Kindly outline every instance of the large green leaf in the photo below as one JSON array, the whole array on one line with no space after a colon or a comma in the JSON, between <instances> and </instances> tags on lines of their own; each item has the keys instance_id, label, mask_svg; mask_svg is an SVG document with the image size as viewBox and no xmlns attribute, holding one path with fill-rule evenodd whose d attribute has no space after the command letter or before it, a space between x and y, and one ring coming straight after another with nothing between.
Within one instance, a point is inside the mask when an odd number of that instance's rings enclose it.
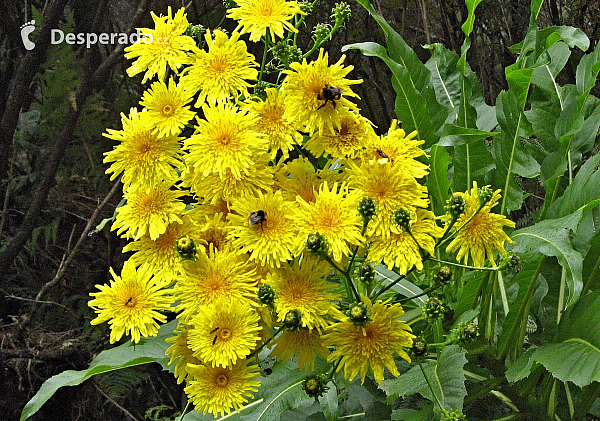
<instances>
[{"instance_id":1,"label":"large green leaf","mask_svg":"<svg viewBox=\"0 0 600 421\"><path fill-rule=\"evenodd\" d=\"M589 243L590 247L585 257L583 265L583 281L586 289L597 289L600 285L600 231L598 231ZM585 289L582 293L586 293Z\"/></svg>"},{"instance_id":2,"label":"large green leaf","mask_svg":"<svg viewBox=\"0 0 600 421\"><path fill-rule=\"evenodd\" d=\"M582 208L594 203L600 203L600 172L598 168L600 164L600 155L595 155L585 162L578 172L573 181L567 188L562 196L555 200L548 210L548 218L558 218L566 216L573 213Z\"/></svg>"},{"instance_id":3,"label":"large green leaf","mask_svg":"<svg viewBox=\"0 0 600 421\"><path fill-rule=\"evenodd\" d=\"M426 186L432 199L434 212L437 215L441 215L445 213L444 207L445 203L449 196L450 184L448 177L448 167L451 163L451 159L444 147L435 145L431 147L430 156L430 173L427 178Z\"/></svg>"},{"instance_id":4,"label":"large green leaf","mask_svg":"<svg viewBox=\"0 0 600 421\"><path fill-rule=\"evenodd\" d=\"M582 57L576 71L576 84L579 95L579 108L581 109L583 105L586 101L592 88L594 87L599 73L600 73L600 48L597 44L593 52Z\"/></svg>"},{"instance_id":5,"label":"large green leaf","mask_svg":"<svg viewBox=\"0 0 600 421\"><path fill-rule=\"evenodd\" d=\"M432 51L432 56L425 64L431 73L431 82L435 92L438 102L448 108L455 109L455 114L458 110L458 100L460 96L460 74L456 68L456 65L459 58L457 54L445 48L442 44L437 43L429 46Z\"/></svg>"},{"instance_id":6,"label":"large green leaf","mask_svg":"<svg viewBox=\"0 0 600 421\"><path fill-rule=\"evenodd\" d=\"M466 356L466 351L456 344L444 348L440 354L437 362L427 362L423 364L428 379L437 397L446 410L450 411L454 409L462 410L464 398L466 396L465 379L463 368L467 361ZM398 397L418 393L432 401L436 401L419 366L415 366L399 377L384 381L380 388L384 390L388 396L388 401L393 401Z\"/></svg>"},{"instance_id":7,"label":"large green leaf","mask_svg":"<svg viewBox=\"0 0 600 421\"><path fill-rule=\"evenodd\" d=\"M463 285L460 291L457 305L455 309L455 315L458 317L467 311L476 307L481 290L485 275L485 271L468 271L462 276L461 281Z\"/></svg>"},{"instance_id":8,"label":"large green leaf","mask_svg":"<svg viewBox=\"0 0 600 421\"><path fill-rule=\"evenodd\" d=\"M451 124L445 124L439 141L436 145L443 146L453 146L465 144L468 144L494 136L498 134L498 132L489 132L471 128L467 128Z\"/></svg>"},{"instance_id":9,"label":"large green leaf","mask_svg":"<svg viewBox=\"0 0 600 421\"><path fill-rule=\"evenodd\" d=\"M571 51L566 43L558 42L548 49L547 52L549 59L549 63L536 68L535 69L532 79L532 83L537 86L560 96L559 87L556 81L556 78L567 62L571 54Z\"/></svg>"},{"instance_id":10,"label":"large green leaf","mask_svg":"<svg viewBox=\"0 0 600 421\"><path fill-rule=\"evenodd\" d=\"M600 101L596 97L590 96L585 103L581 114L584 119L583 123L579 131L574 134L571 146L571 150L583 153L590 151L594 146L597 134L600 127Z\"/></svg>"},{"instance_id":11,"label":"large green leaf","mask_svg":"<svg viewBox=\"0 0 600 421\"><path fill-rule=\"evenodd\" d=\"M472 181L477 181L479 186L485 185L485 177L495 166L493 157L487 148L483 140L465 145L461 145L454 147L453 163L454 171L452 182L452 189L456 192L463 191L472 188Z\"/></svg>"},{"instance_id":12,"label":"large green leaf","mask_svg":"<svg viewBox=\"0 0 600 421\"><path fill-rule=\"evenodd\" d=\"M338 391L336 387L332 381L328 383L329 390L322 396L318 399L325 417L327 421L336 421L338 418Z\"/></svg>"},{"instance_id":13,"label":"large green leaf","mask_svg":"<svg viewBox=\"0 0 600 421\"><path fill-rule=\"evenodd\" d=\"M553 343L547 343L521 357L507 373L509 381L514 382L522 379L529 374L536 363L542 364L555 377L564 382L572 382L579 387L583 387L600 380L600 319L598 315L600 308L600 290L583 297L571 308L564 313L558 328L557 335Z\"/></svg>"},{"instance_id":14,"label":"large green leaf","mask_svg":"<svg viewBox=\"0 0 600 421\"><path fill-rule=\"evenodd\" d=\"M128 342L117 347L101 352L91 363L89 368L80 371L68 370L52 377L44 382L40 389L26 405L21 414L21 420L25 420L37 412L47 400L51 398L58 389L65 386L73 386L78 385L94 375L139 365L156 362L166 368L169 358L164 355L168 345L164 340L173 334L177 321L173 321L161 326L157 336L146 339L135 346Z\"/></svg>"}]
</instances>

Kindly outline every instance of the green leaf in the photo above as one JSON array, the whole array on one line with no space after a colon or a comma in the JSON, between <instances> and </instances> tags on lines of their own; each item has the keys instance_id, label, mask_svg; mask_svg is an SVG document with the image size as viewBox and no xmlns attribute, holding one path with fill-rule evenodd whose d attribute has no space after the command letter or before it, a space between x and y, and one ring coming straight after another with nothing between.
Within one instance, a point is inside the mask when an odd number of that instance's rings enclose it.
<instances>
[{"instance_id":1,"label":"green leaf","mask_svg":"<svg viewBox=\"0 0 600 421\"><path fill-rule=\"evenodd\" d=\"M421 294L424 291L406 279L400 279L391 289L406 297L410 297ZM380 264L375 267L375 278L377 281L381 281L382 287L388 285L398 279L399 275L392 271L388 270L386 266L382 264ZM427 295L424 295L411 300L416 304L420 306L428 299Z\"/></svg>"},{"instance_id":2,"label":"green leaf","mask_svg":"<svg viewBox=\"0 0 600 421\"><path fill-rule=\"evenodd\" d=\"M590 247L585 257L583 265L583 281L585 287L583 293L585 293L589 289L597 289L600 285L600 231L598 231L589 243Z\"/></svg>"},{"instance_id":3,"label":"green leaf","mask_svg":"<svg viewBox=\"0 0 600 421\"><path fill-rule=\"evenodd\" d=\"M485 272L481 271L468 271L461 277L461 282L464 286L460 289L458 302L455 311L456 318L469 310L476 307L477 303L485 276Z\"/></svg>"},{"instance_id":4,"label":"green leaf","mask_svg":"<svg viewBox=\"0 0 600 421\"><path fill-rule=\"evenodd\" d=\"M594 87L599 73L600 73L600 48L597 44L593 52L582 57L577 67L576 74L576 82L577 90L580 95L578 101L580 110L586 101L592 88Z\"/></svg>"},{"instance_id":5,"label":"green leaf","mask_svg":"<svg viewBox=\"0 0 600 421\"><path fill-rule=\"evenodd\" d=\"M572 143L571 150L583 153L590 151L594 147L595 141L600 125L600 100L594 97L588 97L588 99L584 106L582 113L584 120L580 130L574 134Z\"/></svg>"},{"instance_id":6,"label":"green leaf","mask_svg":"<svg viewBox=\"0 0 600 421\"><path fill-rule=\"evenodd\" d=\"M445 48L442 44L437 43L429 46L432 51L432 55L425 65L431 71L431 82L436 94L437 101L441 104L448 108L453 108L457 111L456 104L460 95L460 74L456 68L456 65L459 58L457 54Z\"/></svg>"},{"instance_id":7,"label":"green leaf","mask_svg":"<svg viewBox=\"0 0 600 421\"><path fill-rule=\"evenodd\" d=\"M428 176L426 185L433 203L433 207L435 215L441 215L445 213L444 206L449 196L450 184L448 177L448 167L451 163L451 157L446 151L444 147L434 145L431 149L430 154L430 166L431 170Z\"/></svg>"},{"instance_id":8,"label":"green leaf","mask_svg":"<svg viewBox=\"0 0 600 421\"><path fill-rule=\"evenodd\" d=\"M563 195L557 199L550 207L548 211L548 218L560 218L571 214L584 207L590 206L597 202L600 203L600 172L598 168L600 164L600 155L595 155L586 161L580 169L570 185L566 189Z\"/></svg>"},{"instance_id":9,"label":"green leaf","mask_svg":"<svg viewBox=\"0 0 600 421\"><path fill-rule=\"evenodd\" d=\"M475 11L476 7L480 4L482 0L464 0L467 7L468 13L467 18L465 22L461 27L462 31L466 36L470 36L472 31L475 18Z\"/></svg>"},{"instance_id":10,"label":"green leaf","mask_svg":"<svg viewBox=\"0 0 600 421\"><path fill-rule=\"evenodd\" d=\"M454 409L462 410L464 398L466 396L465 379L463 368L467 362L466 351L456 344L445 347L440 354L437 362L427 362L423 364L424 369L436 395L446 410L450 411ZM432 401L436 401L419 366L415 366L397 378L384 381L380 388L384 390L388 396L388 402L402 396L418 393Z\"/></svg>"},{"instance_id":11,"label":"green leaf","mask_svg":"<svg viewBox=\"0 0 600 421\"><path fill-rule=\"evenodd\" d=\"M47 400L51 398L58 389L65 386L73 386L78 385L94 375L133 366L156 362L166 368L169 358L164 354L169 345L164 341L167 337L172 336L177 322L175 320L161 326L157 336L149 338L134 346L129 342L102 352L91 362L89 368L80 371L68 370L52 377L44 382L38 392L26 405L21 414L21 420L25 420L37 412Z\"/></svg>"},{"instance_id":12,"label":"green leaf","mask_svg":"<svg viewBox=\"0 0 600 421\"><path fill-rule=\"evenodd\" d=\"M461 145L454 147L454 151L453 162L454 172L452 180L452 188L454 192L463 191L472 188L472 184L474 180L481 186L486 184L484 178L495 166L493 157L485 145L484 141L483 140L467 145Z\"/></svg>"},{"instance_id":13,"label":"green leaf","mask_svg":"<svg viewBox=\"0 0 600 421\"><path fill-rule=\"evenodd\" d=\"M549 63L539 67L535 68L532 80L533 84L548 91L553 92L558 94L558 85L556 81L556 77L564 67L571 54L571 51L566 43L560 42L555 44L546 51L550 59Z\"/></svg>"},{"instance_id":14,"label":"green leaf","mask_svg":"<svg viewBox=\"0 0 600 421\"><path fill-rule=\"evenodd\" d=\"M564 382L572 382L579 387L583 387L600 380L600 319L597 314L600 307L600 290L583 297L571 308L564 313L558 328L557 335L554 342L545 344L522 357L523 361L519 361L516 368L509 370L510 374L509 381L515 381L520 380L526 376L534 363L540 363L558 379Z\"/></svg>"},{"instance_id":15,"label":"green leaf","mask_svg":"<svg viewBox=\"0 0 600 421\"><path fill-rule=\"evenodd\" d=\"M445 124L439 141L436 145L443 146L453 146L465 144L468 144L494 136L500 133L496 132L489 132L471 128L462 127L452 124Z\"/></svg>"},{"instance_id":16,"label":"green leaf","mask_svg":"<svg viewBox=\"0 0 600 421\"><path fill-rule=\"evenodd\" d=\"M397 409L392 412L392 420L403 421L425 421L428 417L431 412L424 410L419 411L410 409Z\"/></svg>"},{"instance_id":17,"label":"green leaf","mask_svg":"<svg viewBox=\"0 0 600 421\"><path fill-rule=\"evenodd\" d=\"M318 398L320 404L324 415L327 421L336 421L338 418L338 391L333 382L328 383L329 390L323 396Z\"/></svg>"},{"instance_id":18,"label":"green leaf","mask_svg":"<svg viewBox=\"0 0 600 421\"><path fill-rule=\"evenodd\" d=\"M512 250L516 253L523 253L526 258L540 254L557 257L560 264L567 271L567 285L569 289L569 296L567 302L567 306L571 305L578 298L582 288L583 256L572 247L569 230L575 232L581 220L588 210L589 206L581 208L574 213L558 219L547 219L532 226L515 231L511 237L517 244Z\"/></svg>"}]
</instances>

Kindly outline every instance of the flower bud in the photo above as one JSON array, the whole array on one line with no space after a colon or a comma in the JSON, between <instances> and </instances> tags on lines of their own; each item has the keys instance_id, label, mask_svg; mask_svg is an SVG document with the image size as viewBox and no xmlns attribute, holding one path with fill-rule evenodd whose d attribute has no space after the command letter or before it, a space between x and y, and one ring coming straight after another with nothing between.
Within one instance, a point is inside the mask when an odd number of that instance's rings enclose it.
<instances>
[{"instance_id":1,"label":"flower bud","mask_svg":"<svg viewBox=\"0 0 600 421\"><path fill-rule=\"evenodd\" d=\"M196 258L197 246L192 237L185 236L181 236L176 242L175 250L177 251L177 255L183 260L195 260Z\"/></svg>"},{"instance_id":2,"label":"flower bud","mask_svg":"<svg viewBox=\"0 0 600 421\"><path fill-rule=\"evenodd\" d=\"M504 256L503 256L500 261L498 267L499 265L500 270L511 269L518 267L521 262L521 259L515 254L508 254Z\"/></svg>"},{"instance_id":3,"label":"flower bud","mask_svg":"<svg viewBox=\"0 0 600 421\"><path fill-rule=\"evenodd\" d=\"M322 41L327 39L330 36L332 29L330 25L325 23L319 23L314 27L313 32L313 39L314 37L316 43L318 43Z\"/></svg>"},{"instance_id":4,"label":"flower bud","mask_svg":"<svg viewBox=\"0 0 600 421\"><path fill-rule=\"evenodd\" d=\"M341 3L336 3L334 8L332 8L332 13L331 17L334 19L336 24L339 22L340 25L345 21L349 19L351 15L351 9L348 4L344 2L339 2Z\"/></svg>"},{"instance_id":5,"label":"flower bud","mask_svg":"<svg viewBox=\"0 0 600 421\"><path fill-rule=\"evenodd\" d=\"M444 265L440 267L439 268L437 272L434 276L436 281L440 283L441 284L446 284L450 282L452 278L452 271L451 269L448 265Z\"/></svg>"},{"instance_id":6,"label":"flower bud","mask_svg":"<svg viewBox=\"0 0 600 421\"><path fill-rule=\"evenodd\" d=\"M473 323L469 323L464 326L464 327L462 332L463 336L466 340L470 340L473 339L477 337L477 326Z\"/></svg>"},{"instance_id":7,"label":"flower bud","mask_svg":"<svg viewBox=\"0 0 600 421\"><path fill-rule=\"evenodd\" d=\"M302 387L308 396L315 398L321 397L329 388L326 385L327 381L324 375L320 375L312 373L307 375L302 383Z\"/></svg>"},{"instance_id":8,"label":"flower bud","mask_svg":"<svg viewBox=\"0 0 600 421\"><path fill-rule=\"evenodd\" d=\"M285 316L283 321L283 325L286 331L296 331L300 329L302 324L301 319L301 313L297 310L290 310Z\"/></svg>"},{"instance_id":9,"label":"flower bud","mask_svg":"<svg viewBox=\"0 0 600 421\"><path fill-rule=\"evenodd\" d=\"M457 421L464 420L468 419L466 417L461 411L457 410L454 410L449 413L444 414L443 416L443 420L446 421Z\"/></svg>"},{"instance_id":10,"label":"flower bud","mask_svg":"<svg viewBox=\"0 0 600 421\"><path fill-rule=\"evenodd\" d=\"M395 224L402 228L406 231L410 231L411 212L409 210L402 208L396 209L393 213L392 219Z\"/></svg>"},{"instance_id":11,"label":"flower bud","mask_svg":"<svg viewBox=\"0 0 600 421\"><path fill-rule=\"evenodd\" d=\"M446 312L446 308L440 300L436 297L430 297L424 304L422 308L423 315L425 319L433 320L437 319L443 316Z\"/></svg>"},{"instance_id":12,"label":"flower bud","mask_svg":"<svg viewBox=\"0 0 600 421\"><path fill-rule=\"evenodd\" d=\"M369 284L373 282L375 277L375 271L372 265L370 264L365 263L358 268L357 272L359 281L365 284Z\"/></svg>"},{"instance_id":13,"label":"flower bud","mask_svg":"<svg viewBox=\"0 0 600 421\"><path fill-rule=\"evenodd\" d=\"M412 351L414 355L419 357L425 355L427 352L427 344L425 341L421 340L417 340L413 342Z\"/></svg>"},{"instance_id":14,"label":"flower bud","mask_svg":"<svg viewBox=\"0 0 600 421\"><path fill-rule=\"evenodd\" d=\"M195 25L189 24L184 34L185 35L189 36L197 40L202 40L202 36L205 32L205 28L201 25Z\"/></svg>"},{"instance_id":15,"label":"flower bud","mask_svg":"<svg viewBox=\"0 0 600 421\"><path fill-rule=\"evenodd\" d=\"M453 218L458 218L465 211L466 203L463 197L455 195L448 200L445 208L447 213Z\"/></svg>"},{"instance_id":16,"label":"flower bud","mask_svg":"<svg viewBox=\"0 0 600 421\"><path fill-rule=\"evenodd\" d=\"M272 309L274 306L275 296L275 292L271 285L263 284L258 288L257 295L257 299L259 303L266 305Z\"/></svg>"},{"instance_id":17,"label":"flower bud","mask_svg":"<svg viewBox=\"0 0 600 421\"><path fill-rule=\"evenodd\" d=\"M372 198L368 197L364 197L360 202L358 208L358 213L362 216L364 223L368 223L376 213L376 207L375 202Z\"/></svg>"},{"instance_id":18,"label":"flower bud","mask_svg":"<svg viewBox=\"0 0 600 421\"><path fill-rule=\"evenodd\" d=\"M479 201L480 206L483 206L492 199L494 191L488 186L485 186L478 189L478 193Z\"/></svg>"},{"instance_id":19,"label":"flower bud","mask_svg":"<svg viewBox=\"0 0 600 421\"><path fill-rule=\"evenodd\" d=\"M309 235L305 243L307 250L314 255L319 256L323 256L327 254L328 245L326 239L322 234L317 233L315 234L309 234Z\"/></svg>"},{"instance_id":20,"label":"flower bud","mask_svg":"<svg viewBox=\"0 0 600 421\"><path fill-rule=\"evenodd\" d=\"M366 303L361 302L359 303L355 303L351 305L346 314L356 327L364 327L370 320L370 311L365 304Z\"/></svg>"}]
</instances>

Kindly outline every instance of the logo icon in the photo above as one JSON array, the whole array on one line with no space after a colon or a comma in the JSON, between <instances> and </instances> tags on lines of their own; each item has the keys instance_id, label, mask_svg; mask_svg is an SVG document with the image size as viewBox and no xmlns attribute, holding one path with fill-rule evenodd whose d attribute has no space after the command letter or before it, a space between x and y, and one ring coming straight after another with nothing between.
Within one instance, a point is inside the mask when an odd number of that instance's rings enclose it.
<instances>
[{"instance_id":1,"label":"logo icon","mask_svg":"<svg viewBox=\"0 0 600 421\"><path fill-rule=\"evenodd\" d=\"M30 20L32 21L27 22L20 27L20 31L22 40L24 46L27 50L31 50L35 48L35 43L31 41L30 42L29 36L35 29L35 20Z\"/></svg>"}]
</instances>

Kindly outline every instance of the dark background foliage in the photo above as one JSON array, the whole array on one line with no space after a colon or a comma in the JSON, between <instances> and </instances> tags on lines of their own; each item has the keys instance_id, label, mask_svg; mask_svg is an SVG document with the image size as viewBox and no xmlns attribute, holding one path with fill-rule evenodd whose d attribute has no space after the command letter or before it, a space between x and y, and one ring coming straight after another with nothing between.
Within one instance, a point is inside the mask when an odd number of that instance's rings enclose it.
<instances>
[{"instance_id":1,"label":"dark background foliage","mask_svg":"<svg viewBox=\"0 0 600 421\"><path fill-rule=\"evenodd\" d=\"M64 370L85 368L96 353L108 346L107 326L90 327L92 314L87 305L90 290L109 279L109 266L118 271L125 259L120 252L125 242L107 229L96 232L95 227L103 219L111 216L120 199L121 186L104 175L103 153L113 148L113 142L101 136L106 128L120 128L120 114L136 104L142 92L139 78L126 78L127 62L119 45L97 45L89 49L65 44L49 45L47 34L51 28L60 28L65 32L131 32L134 27L153 27L149 10L164 14L169 4L176 10L185 4L190 22L233 30L236 23L224 19L225 8L219 0L165 1L134 0L44 1L3 1L0 28L0 364L4 376L0 381L0 418L17 419L23 407L47 378ZM33 419L142 420L146 409L163 405L181 408L182 396L171 375L152 365L99 377L76 388L63 388ZM469 57L470 65L480 78L485 98L490 104L500 91L507 88L503 67L513 63L515 55L507 48L521 40L526 32L530 0L487 0L479 6ZM460 0L378 0L373 4L425 61L431 53L419 46L437 42L458 53L464 37L460 27L468 12ZM361 111L377 125L379 133L385 133L394 115L394 97L388 69L376 59L351 50L345 62L355 67L349 77L365 81L355 89L361 97ZM544 3L539 26L570 25L581 29L591 38L591 52L600 38L600 0L549 0ZM351 3L353 17L328 45L331 63L339 58L342 45L365 41L384 42L382 33L367 13L357 3ZM298 37L305 52L310 44L310 30L329 15L335 0L322 0L306 23L308 29ZM20 25L36 18L36 49L26 52L20 37ZM559 77L560 84L575 82L575 65L580 60L575 53ZM262 53L262 44L248 46L258 58Z\"/></svg>"}]
</instances>

